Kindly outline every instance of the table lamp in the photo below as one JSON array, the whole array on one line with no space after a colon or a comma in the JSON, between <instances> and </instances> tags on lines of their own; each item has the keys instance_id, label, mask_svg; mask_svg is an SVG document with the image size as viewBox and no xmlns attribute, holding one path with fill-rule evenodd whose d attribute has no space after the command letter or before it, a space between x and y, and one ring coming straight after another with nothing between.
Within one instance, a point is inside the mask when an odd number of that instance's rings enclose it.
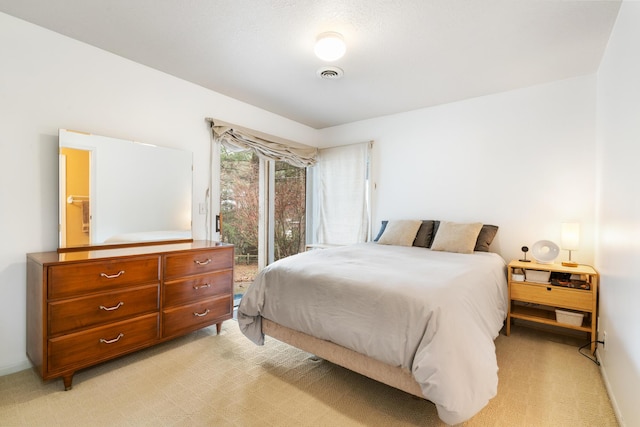
<instances>
[{"instance_id":1,"label":"table lamp","mask_svg":"<svg viewBox=\"0 0 640 427\"><path fill-rule=\"evenodd\" d=\"M564 250L568 250L569 254L569 258L568 261L563 261L562 264L563 266L572 267L577 267L578 265L576 262L572 261L571 252L579 249L579 243L580 227L579 223L570 222L562 223L561 236L561 248Z\"/></svg>"}]
</instances>

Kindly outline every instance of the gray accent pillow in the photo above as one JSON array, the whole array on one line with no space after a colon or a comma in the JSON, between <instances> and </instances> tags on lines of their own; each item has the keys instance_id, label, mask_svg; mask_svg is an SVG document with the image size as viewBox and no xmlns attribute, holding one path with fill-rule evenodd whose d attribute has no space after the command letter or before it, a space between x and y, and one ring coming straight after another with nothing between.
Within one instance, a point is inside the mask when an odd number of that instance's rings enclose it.
<instances>
[{"instance_id":1,"label":"gray accent pillow","mask_svg":"<svg viewBox=\"0 0 640 427\"><path fill-rule=\"evenodd\" d=\"M433 230L432 235L427 247L430 248L431 248L433 241L436 235L439 228L440 222L439 220L434 220Z\"/></svg>"},{"instance_id":2,"label":"gray accent pillow","mask_svg":"<svg viewBox=\"0 0 640 427\"><path fill-rule=\"evenodd\" d=\"M373 241L375 242L379 242L378 241L384 232L388 223L388 220L383 220L381 224L381 227L377 235L374 239Z\"/></svg>"},{"instance_id":3,"label":"gray accent pillow","mask_svg":"<svg viewBox=\"0 0 640 427\"><path fill-rule=\"evenodd\" d=\"M490 225L484 224L478 236L474 251L489 252L489 247L494 239L499 227L494 225Z\"/></svg>"},{"instance_id":4,"label":"gray accent pillow","mask_svg":"<svg viewBox=\"0 0 640 427\"><path fill-rule=\"evenodd\" d=\"M433 240L434 228L434 220L423 220L415 239L413 243L413 246L428 248Z\"/></svg>"}]
</instances>

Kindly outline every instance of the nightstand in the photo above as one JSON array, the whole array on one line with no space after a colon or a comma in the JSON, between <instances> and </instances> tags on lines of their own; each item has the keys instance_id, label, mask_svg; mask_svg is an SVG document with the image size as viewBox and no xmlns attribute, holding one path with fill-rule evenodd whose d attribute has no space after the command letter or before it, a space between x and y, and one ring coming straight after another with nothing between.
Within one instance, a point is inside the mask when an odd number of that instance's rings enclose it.
<instances>
[{"instance_id":1,"label":"nightstand","mask_svg":"<svg viewBox=\"0 0 640 427\"><path fill-rule=\"evenodd\" d=\"M591 345L591 352L595 352L597 335L597 307L599 275L595 269L589 266L566 267L559 264L541 264L534 262L511 261L508 266L508 281L509 299L506 329L506 336L510 335L512 319L518 319L585 332L589 334ZM530 271L529 276L551 274L552 279L559 274L564 280L570 273L573 281L561 280L553 280L554 283L529 281L513 274L520 272ZM583 318L581 324L560 323L556 318L556 309L567 310L571 313L582 314Z\"/></svg>"}]
</instances>

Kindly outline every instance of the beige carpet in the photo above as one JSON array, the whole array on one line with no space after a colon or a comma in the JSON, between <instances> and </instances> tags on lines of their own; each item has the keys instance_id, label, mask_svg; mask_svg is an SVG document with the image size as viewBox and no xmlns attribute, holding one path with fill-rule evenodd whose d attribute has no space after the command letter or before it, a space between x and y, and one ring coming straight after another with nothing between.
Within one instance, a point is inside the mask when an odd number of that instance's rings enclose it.
<instances>
[{"instance_id":1,"label":"beige carpet","mask_svg":"<svg viewBox=\"0 0 640 427\"><path fill-rule=\"evenodd\" d=\"M162 345L77 373L71 391L65 392L60 379L44 384L31 369L0 378L0 426L323 426L444 426L438 419L434 405L326 362L314 360L311 355L272 339L263 347L257 347L241 334L235 321L227 321L220 336L215 336L215 328L209 328ZM553 336L514 325L510 338L502 335L496 340L500 379L498 395L483 410L463 425L472 426L617 426L616 420L597 366L579 354L577 347L559 341Z\"/></svg>"}]
</instances>

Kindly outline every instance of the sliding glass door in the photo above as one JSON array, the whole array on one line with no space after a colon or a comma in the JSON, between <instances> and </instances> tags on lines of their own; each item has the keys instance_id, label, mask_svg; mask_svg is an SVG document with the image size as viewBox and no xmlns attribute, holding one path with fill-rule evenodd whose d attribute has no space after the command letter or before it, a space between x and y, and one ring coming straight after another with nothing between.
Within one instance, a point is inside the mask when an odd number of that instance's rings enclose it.
<instances>
[{"instance_id":1,"label":"sliding glass door","mask_svg":"<svg viewBox=\"0 0 640 427\"><path fill-rule=\"evenodd\" d=\"M252 283L258 271L258 262L261 249L259 234L260 200L260 177L261 161L255 153L247 151L233 153L221 146L220 156L220 240L235 245L234 295L237 300L245 291L247 286Z\"/></svg>"},{"instance_id":2,"label":"sliding glass door","mask_svg":"<svg viewBox=\"0 0 640 427\"><path fill-rule=\"evenodd\" d=\"M247 288L253 281L258 271L271 262L297 253L304 250L305 244L306 210L306 169L296 167L284 162L261 159L252 151L231 152L221 145L220 150L220 241L235 244L235 262L234 295L237 304Z\"/></svg>"},{"instance_id":3,"label":"sliding glass door","mask_svg":"<svg viewBox=\"0 0 640 427\"><path fill-rule=\"evenodd\" d=\"M274 191L274 233L273 259L277 260L304 251L305 246L306 214L306 168L300 168L281 161L275 161Z\"/></svg>"}]
</instances>

